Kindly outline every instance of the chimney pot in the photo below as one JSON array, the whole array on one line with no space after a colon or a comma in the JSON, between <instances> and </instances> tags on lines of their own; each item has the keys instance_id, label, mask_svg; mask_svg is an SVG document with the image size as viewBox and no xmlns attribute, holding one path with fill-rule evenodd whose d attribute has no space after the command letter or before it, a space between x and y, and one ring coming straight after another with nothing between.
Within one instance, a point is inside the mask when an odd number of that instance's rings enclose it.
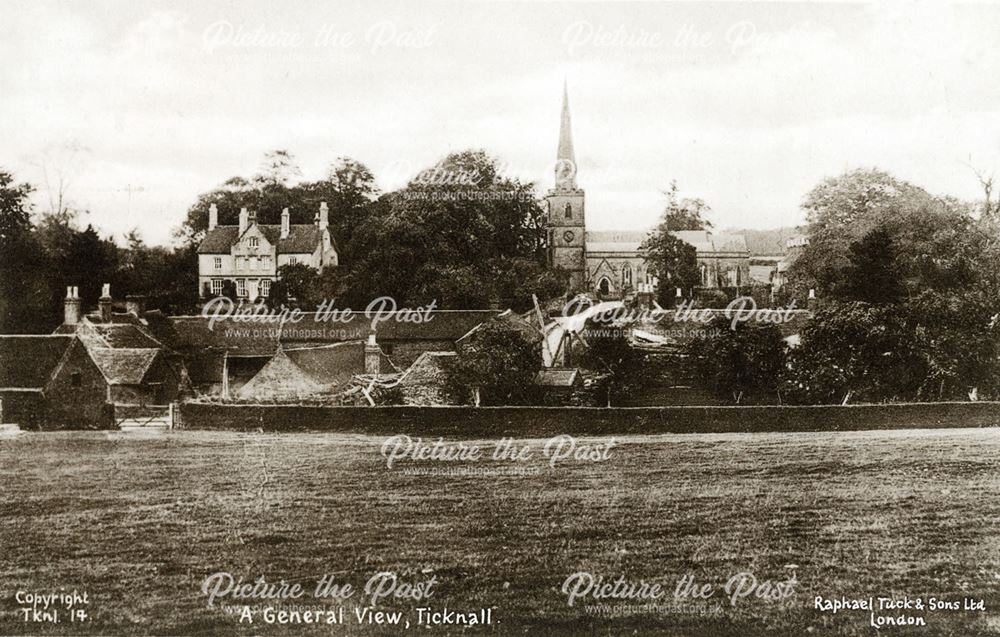
<instances>
[{"instance_id":1,"label":"chimney pot","mask_svg":"<svg viewBox=\"0 0 1000 637\"><path fill-rule=\"evenodd\" d=\"M98 301L98 306L101 319L102 322L107 323L111 322L112 308L112 301L109 283L104 283L102 289L102 294Z\"/></svg>"},{"instance_id":2,"label":"chimney pot","mask_svg":"<svg viewBox=\"0 0 1000 637\"><path fill-rule=\"evenodd\" d=\"M64 302L64 325L75 325L79 323L80 316L81 302L75 292L76 288L68 285L66 298Z\"/></svg>"},{"instance_id":3,"label":"chimney pot","mask_svg":"<svg viewBox=\"0 0 1000 637\"><path fill-rule=\"evenodd\" d=\"M373 327L369 333L368 339L364 349L364 355L365 373L371 375L380 375L380 361L381 351L376 342L376 333Z\"/></svg>"},{"instance_id":4,"label":"chimney pot","mask_svg":"<svg viewBox=\"0 0 1000 637\"><path fill-rule=\"evenodd\" d=\"M319 220L318 224L321 231L327 229L329 222L329 211L326 201L320 203Z\"/></svg>"},{"instance_id":5,"label":"chimney pot","mask_svg":"<svg viewBox=\"0 0 1000 637\"><path fill-rule=\"evenodd\" d=\"M289 210L287 207L283 209L281 217L281 238L287 238L290 233L290 217Z\"/></svg>"}]
</instances>

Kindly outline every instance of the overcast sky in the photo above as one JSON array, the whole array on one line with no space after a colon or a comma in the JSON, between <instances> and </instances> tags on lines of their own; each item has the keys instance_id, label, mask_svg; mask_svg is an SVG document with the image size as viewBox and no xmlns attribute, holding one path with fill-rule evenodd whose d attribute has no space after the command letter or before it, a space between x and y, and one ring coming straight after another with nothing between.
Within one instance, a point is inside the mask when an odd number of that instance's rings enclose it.
<instances>
[{"instance_id":1,"label":"overcast sky","mask_svg":"<svg viewBox=\"0 0 1000 637\"><path fill-rule=\"evenodd\" d=\"M306 178L318 178L336 156L352 156L372 168L382 189L393 189L450 151L481 147L509 164L511 173L551 187L563 78L569 85L580 185L587 191L589 228L643 229L657 220L663 189L675 178L684 194L707 200L717 227L773 227L801 223L800 200L818 180L857 166L878 166L938 193L975 198L979 187L970 166L1000 172L1000 5L755 4L319 2L7 2L0 29L0 165L37 184L62 165L70 176L69 197L103 233L118 236L136 226L150 243L166 243L196 197L234 175L252 175L267 149L284 148L296 155Z\"/></svg>"}]
</instances>

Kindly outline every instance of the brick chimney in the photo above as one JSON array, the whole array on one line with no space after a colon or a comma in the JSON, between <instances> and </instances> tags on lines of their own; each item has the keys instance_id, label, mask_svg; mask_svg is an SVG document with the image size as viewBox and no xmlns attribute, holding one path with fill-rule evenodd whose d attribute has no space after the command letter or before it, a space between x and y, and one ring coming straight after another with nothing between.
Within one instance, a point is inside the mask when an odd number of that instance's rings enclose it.
<instances>
[{"instance_id":1,"label":"brick chimney","mask_svg":"<svg viewBox=\"0 0 1000 637\"><path fill-rule=\"evenodd\" d=\"M290 231L290 217L289 210L287 207L283 209L281 217L281 229L280 238L284 239L289 237Z\"/></svg>"},{"instance_id":2,"label":"brick chimney","mask_svg":"<svg viewBox=\"0 0 1000 637\"><path fill-rule=\"evenodd\" d=\"M73 286L67 286L67 294L64 303L64 324L69 325L75 325L79 323L81 306L81 301L79 297L77 287Z\"/></svg>"},{"instance_id":3,"label":"brick chimney","mask_svg":"<svg viewBox=\"0 0 1000 637\"><path fill-rule=\"evenodd\" d=\"M248 223L249 215L247 208L243 207L240 211L239 216L239 235L241 235L245 232L248 227Z\"/></svg>"},{"instance_id":4,"label":"brick chimney","mask_svg":"<svg viewBox=\"0 0 1000 637\"><path fill-rule=\"evenodd\" d=\"M218 211L217 206L214 202L210 206L209 211L208 230L210 231L214 229L218 226Z\"/></svg>"},{"instance_id":5,"label":"brick chimney","mask_svg":"<svg viewBox=\"0 0 1000 637\"><path fill-rule=\"evenodd\" d=\"M380 371L380 360L381 352L379 347L376 342L376 333L374 328L371 328L369 334L367 342L364 349L364 355L365 373L372 375L379 375Z\"/></svg>"},{"instance_id":6,"label":"brick chimney","mask_svg":"<svg viewBox=\"0 0 1000 637\"><path fill-rule=\"evenodd\" d=\"M319 217L318 224L320 231L327 229L329 222L329 211L326 201L320 203Z\"/></svg>"},{"instance_id":7,"label":"brick chimney","mask_svg":"<svg viewBox=\"0 0 1000 637\"><path fill-rule=\"evenodd\" d=\"M137 317L141 316L145 309L145 297L141 295L127 295L125 300L126 302L126 311Z\"/></svg>"},{"instance_id":8,"label":"brick chimney","mask_svg":"<svg viewBox=\"0 0 1000 637\"><path fill-rule=\"evenodd\" d=\"M111 322L112 306L112 299L110 289L110 284L104 283L102 289L102 294L98 301L98 304L101 321L105 323Z\"/></svg>"}]
</instances>

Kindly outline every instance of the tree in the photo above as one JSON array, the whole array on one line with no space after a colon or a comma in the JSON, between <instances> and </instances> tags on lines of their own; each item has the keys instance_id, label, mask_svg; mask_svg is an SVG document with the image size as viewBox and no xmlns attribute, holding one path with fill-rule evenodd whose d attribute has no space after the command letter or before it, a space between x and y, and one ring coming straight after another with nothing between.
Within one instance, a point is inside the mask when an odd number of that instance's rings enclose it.
<instances>
[{"instance_id":1,"label":"tree","mask_svg":"<svg viewBox=\"0 0 1000 637\"><path fill-rule=\"evenodd\" d=\"M821 297L837 299L846 288L850 274L849 246L877 228L883 228L892 241L898 269L906 294L911 295L925 289L952 290L973 286L979 276L976 265L979 251L974 246L983 240L972 219L969 206L953 199L933 196L921 188L876 169L859 169L824 181L807 194L802 206L807 215L809 244L791 267L789 277L794 296L804 297L808 289L815 288Z\"/></svg>"},{"instance_id":2,"label":"tree","mask_svg":"<svg viewBox=\"0 0 1000 637\"><path fill-rule=\"evenodd\" d=\"M21 240L32 228L30 217L32 207L29 198L34 189L29 183L16 184L13 174L0 169L0 248L4 253L16 242Z\"/></svg>"},{"instance_id":3,"label":"tree","mask_svg":"<svg viewBox=\"0 0 1000 637\"><path fill-rule=\"evenodd\" d=\"M641 244L640 249L644 254L645 261L649 270L658 280L657 298L661 306L668 307L674 302L674 288L689 290L700 283L701 278L697 262L697 253L695 247L677 238L669 229L665 218Z\"/></svg>"},{"instance_id":4,"label":"tree","mask_svg":"<svg viewBox=\"0 0 1000 637\"><path fill-rule=\"evenodd\" d=\"M668 200L662 216L668 230L673 231L705 230L713 228L713 224L704 217L711 213L711 208L700 198L680 198L676 180L672 180L669 189L662 192Z\"/></svg>"},{"instance_id":5,"label":"tree","mask_svg":"<svg viewBox=\"0 0 1000 637\"><path fill-rule=\"evenodd\" d=\"M289 208L291 224L313 224L321 202L327 202L330 212L330 228L343 264L350 261L354 229L366 222L369 208L377 191L371 171L361 163L349 158L340 158L331 167L326 179L313 182L296 181L302 173L288 151L272 151L265 155L258 173L248 178L236 176L230 178L217 188L201 195L189 209L185 220L175 235L185 243L196 244L203 238L208 226L209 209L212 204L217 205L219 225L236 225L241 208L255 211L260 224L279 224L283 209Z\"/></svg>"},{"instance_id":6,"label":"tree","mask_svg":"<svg viewBox=\"0 0 1000 637\"><path fill-rule=\"evenodd\" d=\"M620 400L633 395L643 386L643 354L632 347L626 334L628 327L615 321L610 317L599 317L588 319L582 332L587 347L581 361L584 366L610 375L607 381L608 388L607 395L609 405L618 404Z\"/></svg>"},{"instance_id":7,"label":"tree","mask_svg":"<svg viewBox=\"0 0 1000 637\"><path fill-rule=\"evenodd\" d=\"M238 287L235 281L226 278L223 282L220 296L228 299L234 303L239 303Z\"/></svg>"},{"instance_id":8,"label":"tree","mask_svg":"<svg viewBox=\"0 0 1000 637\"><path fill-rule=\"evenodd\" d=\"M308 265L300 263L285 264L278 268L277 273L287 299L294 299L298 307L314 310L316 302L312 294L318 274L316 270Z\"/></svg>"},{"instance_id":9,"label":"tree","mask_svg":"<svg viewBox=\"0 0 1000 637\"><path fill-rule=\"evenodd\" d=\"M718 396L740 403L745 397L769 398L776 395L784 367L785 345L779 328L772 324L760 325L743 322L732 325L722 317L718 317L707 326L706 335L692 341L687 348L698 377L702 379L708 389Z\"/></svg>"},{"instance_id":10,"label":"tree","mask_svg":"<svg viewBox=\"0 0 1000 637\"><path fill-rule=\"evenodd\" d=\"M269 186L279 186L287 188L294 177L301 177L302 173L293 155L286 150L279 149L267 152L262 161L259 171L254 177L254 182L265 188Z\"/></svg>"},{"instance_id":11,"label":"tree","mask_svg":"<svg viewBox=\"0 0 1000 637\"><path fill-rule=\"evenodd\" d=\"M379 193L373 173L362 163L347 157L340 157L330 166L325 180L302 184L298 187L302 194L302 201L307 210L317 210L321 201L326 201L331 211L330 222L330 230L336 244L340 264L352 264L355 259L354 249L356 232L370 221L372 203Z\"/></svg>"},{"instance_id":12,"label":"tree","mask_svg":"<svg viewBox=\"0 0 1000 637\"><path fill-rule=\"evenodd\" d=\"M53 320L48 301L50 283L45 276L47 267L45 255L34 234L30 216L33 209L29 199L34 187L27 183L17 183L11 173L0 170L0 333L44 331L51 327Z\"/></svg>"},{"instance_id":13,"label":"tree","mask_svg":"<svg viewBox=\"0 0 1000 637\"><path fill-rule=\"evenodd\" d=\"M845 275L842 291L837 295L841 298L872 303L894 303L898 301L903 292L901 280L896 263L893 241L887 230L882 227L878 227L867 234L859 241L853 242L849 247L849 263L845 270Z\"/></svg>"},{"instance_id":14,"label":"tree","mask_svg":"<svg viewBox=\"0 0 1000 637\"><path fill-rule=\"evenodd\" d=\"M34 159L33 163L38 168L41 175L41 185L47 201L48 207L46 212L51 215L63 215L74 210L69 195L73 182L81 170L82 164L90 153L90 149L74 141L63 144L53 145L46 148Z\"/></svg>"},{"instance_id":15,"label":"tree","mask_svg":"<svg viewBox=\"0 0 1000 637\"><path fill-rule=\"evenodd\" d=\"M72 282L79 287L79 291L84 307L96 306L103 283L111 283L117 290L118 276L118 247L109 239L102 239L92 225L88 224L86 228L72 238L66 260L60 267L64 279Z\"/></svg>"},{"instance_id":16,"label":"tree","mask_svg":"<svg viewBox=\"0 0 1000 637\"><path fill-rule=\"evenodd\" d=\"M832 302L820 309L801 332L801 345L790 352L783 384L783 394L790 402L813 404L820 403L873 402L914 399L926 376L924 358L917 349L912 330L908 327L900 307L885 305L874 305L862 302Z\"/></svg>"},{"instance_id":17,"label":"tree","mask_svg":"<svg viewBox=\"0 0 1000 637\"><path fill-rule=\"evenodd\" d=\"M451 154L413 179L404 189L383 195L372 206L367 223L355 229L351 250L354 257L344 276L346 305L364 304L373 297L389 295L402 304L421 305L436 299L440 308L486 307L494 299L527 307L532 292L548 291L551 281L544 279L545 222L532 185L502 175L498 161L479 150ZM519 278L531 269L529 279Z\"/></svg>"},{"instance_id":18,"label":"tree","mask_svg":"<svg viewBox=\"0 0 1000 637\"><path fill-rule=\"evenodd\" d=\"M446 367L448 384L453 394L463 402L471 402L477 405L506 405L529 404L535 397L534 378L541 367L540 336L531 332L527 325L518 325L509 319L497 318L481 325L466 342L460 344L456 357Z\"/></svg>"}]
</instances>

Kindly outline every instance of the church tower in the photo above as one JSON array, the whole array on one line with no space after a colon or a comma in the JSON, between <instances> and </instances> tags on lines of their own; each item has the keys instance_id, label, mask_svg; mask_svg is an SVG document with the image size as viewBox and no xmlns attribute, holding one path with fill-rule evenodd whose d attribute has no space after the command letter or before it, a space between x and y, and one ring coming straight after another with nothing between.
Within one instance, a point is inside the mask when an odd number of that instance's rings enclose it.
<instances>
[{"instance_id":1,"label":"church tower","mask_svg":"<svg viewBox=\"0 0 1000 637\"><path fill-rule=\"evenodd\" d=\"M576 182L577 168L572 137L568 93L564 83L564 90L554 186L546 195L549 256L549 265L563 267L570 275L570 290L583 290L586 283L584 191L578 187Z\"/></svg>"}]
</instances>

